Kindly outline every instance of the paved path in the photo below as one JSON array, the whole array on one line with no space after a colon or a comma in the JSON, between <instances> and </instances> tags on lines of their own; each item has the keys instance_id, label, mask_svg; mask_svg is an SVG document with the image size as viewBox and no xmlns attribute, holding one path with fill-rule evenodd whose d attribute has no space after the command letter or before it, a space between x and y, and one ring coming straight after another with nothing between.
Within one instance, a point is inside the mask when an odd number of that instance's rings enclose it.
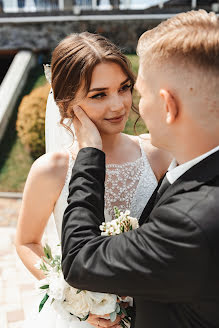
<instances>
[{"instance_id":1,"label":"paved path","mask_svg":"<svg viewBox=\"0 0 219 328\"><path fill-rule=\"evenodd\" d=\"M34 278L26 269L18 257L14 245L16 225L19 209L22 201L18 199L6 199L0 198L0 328L22 328L22 323L29 311L32 309L35 298L34 291Z\"/></svg>"}]
</instances>

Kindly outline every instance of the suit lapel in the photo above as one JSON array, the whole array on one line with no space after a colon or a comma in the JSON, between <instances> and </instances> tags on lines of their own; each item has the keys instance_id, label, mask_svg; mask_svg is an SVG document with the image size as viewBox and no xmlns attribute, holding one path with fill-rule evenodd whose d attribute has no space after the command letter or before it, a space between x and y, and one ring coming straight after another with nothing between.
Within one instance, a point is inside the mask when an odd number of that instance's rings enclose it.
<instances>
[{"instance_id":1,"label":"suit lapel","mask_svg":"<svg viewBox=\"0 0 219 328\"><path fill-rule=\"evenodd\" d=\"M219 151L217 151L192 167L181 176L171 185L169 187L162 195L156 204L155 203L156 194L159 187L160 183L155 190L146 206L141 215L139 222L140 225L148 221L150 214L152 210L160 205L173 195L194 189L206 183L214 178L219 175Z\"/></svg>"}]
</instances>

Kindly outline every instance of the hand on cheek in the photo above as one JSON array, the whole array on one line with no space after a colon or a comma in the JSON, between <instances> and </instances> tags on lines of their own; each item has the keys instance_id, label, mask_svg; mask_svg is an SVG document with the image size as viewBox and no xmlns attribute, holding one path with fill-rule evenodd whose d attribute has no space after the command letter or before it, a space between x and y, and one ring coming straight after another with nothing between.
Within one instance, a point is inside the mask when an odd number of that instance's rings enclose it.
<instances>
[{"instance_id":1,"label":"hand on cheek","mask_svg":"<svg viewBox=\"0 0 219 328\"><path fill-rule=\"evenodd\" d=\"M96 148L102 150L102 140L99 132L96 126L90 119L86 114L81 107L77 106L76 105L73 109L74 115L73 122L79 146L79 149L87 147L91 147Z\"/></svg>"}]
</instances>

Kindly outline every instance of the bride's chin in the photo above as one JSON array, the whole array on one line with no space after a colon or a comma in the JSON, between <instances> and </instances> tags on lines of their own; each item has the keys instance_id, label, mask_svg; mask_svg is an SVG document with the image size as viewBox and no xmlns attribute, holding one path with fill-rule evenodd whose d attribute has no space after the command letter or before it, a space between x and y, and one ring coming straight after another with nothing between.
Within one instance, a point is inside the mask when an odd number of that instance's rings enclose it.
<instances>
[{"instance_id":1,"label":"bride's chin","mask_svg":"<svg viewBox=\"0 0 219 328\"><path fill-rule=\"evenodd\" d=\"M105 128L104 130L103 126L101 129L99 129L100 134L111 135L120 133L124 131L125 127L124 123L123 125L117 126L113 126L110 128Z\"/></svg>"}]
</instances>

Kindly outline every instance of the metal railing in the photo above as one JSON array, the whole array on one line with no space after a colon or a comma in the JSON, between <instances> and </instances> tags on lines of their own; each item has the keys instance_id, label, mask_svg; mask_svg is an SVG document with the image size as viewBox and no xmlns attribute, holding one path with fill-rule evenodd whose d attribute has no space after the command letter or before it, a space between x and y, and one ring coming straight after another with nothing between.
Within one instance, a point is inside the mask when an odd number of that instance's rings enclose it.
<instances>
[{"instance_id":1,"label":"metal railing","mask_svg":"<svg viewBox=\"0 0 219 328\"><path fill-rule=\"evenodd\" d=\"M99 10L122 9L145 9L155 5L158 5L161 9L167 0L0 0L0 12L2 11L10 13L11 12L23 12L52 11L56 11L71 10L76 13L80 13L81 10ZM198 0L191 0L191 8L196 8L197 6ZM216 10L219 10L219 0L210 0L211 2L215 2L214 4ZM209 2L209 0L205 2ZM218 9L216 7L217 4Z\"/></svg>"},{"instance_id":2,"label":"metal railing","mask_svg":"<svg viewBox=\"0 0 219 328\"><path fill-rule=\"evenodd\" d=\"M154 5L164 2L168 0L0 0L0 7L2 6L4 12L26 12L47 11L58 10L62 11L62 10L78 8L79 11L84 9L93 10L99 10L122 9L144 9Z\"/></svg>"}]
</instances>

